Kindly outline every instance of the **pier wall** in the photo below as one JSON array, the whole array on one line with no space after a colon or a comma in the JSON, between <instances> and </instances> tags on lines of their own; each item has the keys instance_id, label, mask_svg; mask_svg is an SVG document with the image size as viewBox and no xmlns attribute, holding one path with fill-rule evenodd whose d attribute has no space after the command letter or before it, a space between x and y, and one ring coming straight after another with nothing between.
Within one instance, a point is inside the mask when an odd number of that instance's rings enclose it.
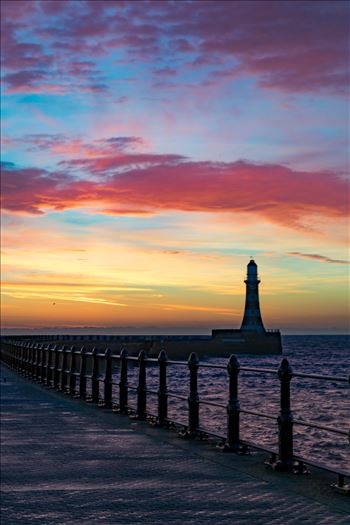
<instances>
[{"instance_id":1,"label":"pier wall","mask_svg":"<svg viewBox=\"0 0 350 525\"><path fill-rule=\"evenodd\" d=\"M232 353L240 354L263 355L267 354L282 355L282 346L280 332L267 332L263 334L251 334L238 330L225 329L221 330L213 330L212 336L193 335L189 336L181 335L104 335L100 334L72 335L67 334L51 335L44 335L3 336L8 340L21 340L51 343L64 343L78 346L85 345L88 350L95 346L101 348L109 346L113 352L118 353L122 346L126 347L130 355L138 355L140 350L145 350L150 357L157 357L161 348L165 348L169 357L179 359L186 359L191 352L196 352L199 357L229 357Z\"/></svg>"}]
</instances>

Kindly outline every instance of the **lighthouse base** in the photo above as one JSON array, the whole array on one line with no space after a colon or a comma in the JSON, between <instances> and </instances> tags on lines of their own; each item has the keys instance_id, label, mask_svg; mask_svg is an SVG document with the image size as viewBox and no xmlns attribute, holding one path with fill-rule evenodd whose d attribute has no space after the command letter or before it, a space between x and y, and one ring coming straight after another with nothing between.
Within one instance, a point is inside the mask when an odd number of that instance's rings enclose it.
<instances>
[{"instance_id":1,"label":"lighthouse base","mask_svg":"<svg viewBox=\"0 0 350 525\"><path fill-rule=\"evenodd\" d=\"M213 341L219 341L225 347L230 347L231 353L243 354L241 353L262 355L267 354L282 354L282 347L281 334L279 330L270 331L259 333L250 332L237 329L216 329L212 331Z\"/></svg>"},{"instance_id":2,"label":"lighthouse base","mask_svg":"<svg viewBox=\"0 0 350 525\"><path fill-rule=\"evenodd\" d=\"M267 332L258 334L237 329L217 329L212 331L212 336L166 336L162 338L168 357L175 359L186 359L191 352L196 352L200 358L207 357L228 357L232 354L271 355L282 355L282 348L281 335L279 331ZM153 357L157 356L161 348L160 342L161 336L150 336L151 341L149 341L150 346L148 354Z\"/></svg>"}]
</instances>

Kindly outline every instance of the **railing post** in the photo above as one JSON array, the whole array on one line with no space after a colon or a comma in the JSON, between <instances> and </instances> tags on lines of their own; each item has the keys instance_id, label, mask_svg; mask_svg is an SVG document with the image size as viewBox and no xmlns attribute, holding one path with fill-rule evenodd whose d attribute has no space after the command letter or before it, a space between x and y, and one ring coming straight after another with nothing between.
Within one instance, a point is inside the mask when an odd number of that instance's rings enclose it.
<instances>
[{"instance_id":1,"label":"railing post","mask_svg":"<svg viewBox=\"0 0 350 525\"><path fill-rule=\"evenodd\" d=\"M15 342L8 345L6 355L7 355L6 360L7 365L11 368L13 368L13 353L14 345L16 344Z\"/></svg>"},{"instance_id":2,"label":"railing post","mask_svg":"<svg viewBox=\"0 0 350 525\"><path fill-rule=\"evenodd\" d=\"M159 377L158 400L158 424L161 426L165 424L167 417L168 406L167 385L167 355L164 349L161 350L158 357L159 371Z\"/></svg>"},{"instance_id":3,"label":"railing post","mask_svg":"<svg viewBox=\"0 0 350 525\"><path fill-rule=\"evenodd\" d=\"M18 362L19 358L20 344L22 343L18 342L17 342L15 346L14 357L13 365L15 370L17 371L18 369Z\"/></svg>"},{"instance_id":4,"label":"railing post","mask_svg":"<svg viewBox=\"0 0 350 525\"><path fill-rule=\"evenodd\" d=\"M12 361L13 345L16 344L11 342L7 347L5 355L6 356L5 361L7 365L11 368L12 368Z\"/></svg>"},{"instance_id":5,"label":"railing post","mask_svg":"<svg viewBox=\"0 0 350 525\"><path fill-rule=\"evenodd\" d=\"M35 343L31 343L29 347L28 358L28 363L27 374L27 378L31 378L32 374L32 370L33 360L34 351Z\"/></svg>"},{"instance_id":6,"label":"railing post","mask_svg":"<svg viewBox=\"0 0 350 525\"><path fill-rule=\"evenodd\" d=\"M18 353L17 370L18 373L21 374L22 363L23 355L23 349L24 345L23 340L20 344Z\"/></svg>"},{"instance_id":7,"label":"railing post","mask_svg":"<svg viewBox=\"0 0 350 525\"><path fill-rule=\"evenodd\" d=\"M41 372L41 365L43 353L43 344L39 342L37 352L36 372L35 378L37 382L40 382Z\"/></svg>"},{"instance_id":8,"label":"railing post","mask_svg":"<svg viewBox=\"0 0 350 525\"><path fill-rule=\"evenodd\" d=\"M23 347L24 343L22 342L21 342L18 349L17 364L17 370L18 374L21 374L21 365L23 353Z\"/></svg>"},{"instance_id":9,"label":"railing post","mask_svg":"<svg viewBox=\"0 0 350 525\"><path fill-rule=\"evenodd\" d=\"M110 348L107 348L105 352L105 365L104 388L104 407L112 407L112 352Z\"/></svg>"},{"instance_id":10,"label":"railing post","mask_svg":"<svg viewBox=\"0 0 350 525\"><path fill-rule=\"evenodd\" d=\"M37 346L36 356L35 371L35 381L40 382L41 363L42 355L42 348L43 346L40 342Z\"/></svg>"},{"instance_id":11,"label":"railing post","mask_svg":"<svg viewBox=\"0 0 350 525\"><path fill-rule=\"evenodd\" d=\"M17 373L20 373L20 367L22 351L23 344L22 340L18 345L17 350L16 365L16 369Z\"/></svg>"},{"instance_id":12,"label":"railing post","mask_svg":"<svg viewBox=\"0 0 350 525\"><path fill-rule=\"evenodd\" d=\"M19 369L19 374L22 375L24 374L24 362L25 356L26 344L24 341L21 348L20 360Z\"/></svg>"},{"instance_id":13,"label":"railing post","mask_svg":"<svg viewBox=\"0 0 350 525\"><path fill-rule=\"evenodd\" d=\"M79 381L79 397L83 399L87 398L86 397L86 350L84 346L82 346L80 352L80 360Z\"/></svg>"},{"instance_id":14,"label":"railing post","mask_svg":"<svg viewBox=\"0 0 350 525\"><path fill-rule=\"evenodd\" d=\"M17 370L17 364L19 348L20 343L18 342L16 342L14 346L13 354L12 367L13 368L16 370Z\"/></svg>"},{"instance_id":15,"label":"railing post","mask_svg":"<svg viewBox=\"0 0 350 525\"><path fill-rule=\"evenodd\" d=\"M59 390L63 392L65 392L67 384L67 357L68 351L67 347L63 344L62 351L62 357L61 376L61 381Z\"/></svg>"},{"instance_id":16,"label":"railing post","mask_svg":"<svg viewBox=\"0 0 350 525\"><path fill-rule=\"evenodd\" d=\"M227 438L223 450L226 451L238 452L240 449L240 440L239 436L240 432L240 403L238 397L238 375L240 371L240 365L236 355L231 355L227 367L229 378L229 398L227 406Z\"/></svg>"},{"instance_id":17,"label":"railing post","mask_svg":"<svg viewBox=\"0 0 350 525\"><path fill-rule=\"evenodd\" d=\"M29 346L28 361L28 366L27 377L30 378L31 378L32 374L33 364L33 359L34 353L35 343L31 343L30 348Z\"/></svg>"},{"instance_id":18,"label":"railing post","mask_svg":"<svg viewBox=\"0 0 350 525\"><path fill-rule=\"evenodd\" d=\"M120 354L120 371L119 394L119 411L122 413L127 413L128 409L128 356L126 348L122 347Z\"/></svg>"},{"instance_id":19,"label":"railing post","mask_svg":"<svg viewBox=\"0 0 350 525\"><path fill-rule=\"evenodd\" d=\"M26 357L27 355L28 343L26 342L25 341L22 347L21 361L20 366L20 373L23 377L25 374Z\"/></svg>"},{"instance_id":20,"label":"railing post","mask_svg":"<svg viewBox=\"0 0 350 525\"><path fill-rule=\"evenodd\" d=\"M92 350L92 364L91 385L91 390L92 402L98 403L99 399L99 383L98 379L99 371L98 350L95 346Z\"/></svg>"},{"instance_id":21,"label":"railing post","mask_svg":"<svg viewBox=\"0 0 350 525\"><path fill-rule=\"evenodd\" d=\"M44 382L45 374L45 364L47 359L46 357L47 349L47 345L42 344L41 347L41 359L40 366L39 379L40 383L43 383Z\"/></svg>"},{"instance_id":22,"label":"railing post","mask_svg":"<svg viewBox=\"0 0 350 525\"><path fill-rule=\"evenodd\" d=\"M146 354L144 350L141 350L138 356L139 374L137 392L137 419L142 420L146 420Z\"/></svg>"},{"instance_id":23,"label":"railing post","mask_svg":"<svg viewBox=\"0 0 350 525\"><path fill-rule=\"evenodd\" d=\"M37 343L34 343L31 350L30 369L29 377L33 380L34 380L35 376L35 368L37 349Z\"/></svg>"},{"instance_id":24,"label":"railing post","mask_svg":"<svg viewBox=\"0 0 350 525\"><path fill-rule=\"evenodd\" d=\"M26 377L28 375L29 357L30 348L30 344L28 341L25 345L25 350L24 357L22 365L22 375Z\"/></svg>"},{"instance_id":25,"label":"railing post","mask_svg":"<svg viewBox=\"0 0 350 525\"><path fill-rule=\"evenodd\" d=\"M7 354L6 362L9 367L12 368L13 368L14 357L14 351L16 343L16 342L9 345L8 345L6 354Z\"/></svg>"},{"instance_id":26,"label":"railing post","mask_svg":"<svg viewBox=\"0 0 350 525\"><path fill-rule=\"evenodd\" d=\"M196 437L198 433L199 423L199 407L198 384L198 372L199 362L198 355L193 351L188 358L188 366L190 373L190 391L188 399L189 417L189 425L188 430L183 437L192 438Z\"/></svg>"},{"instance_id":27,"label":"railing post","mask_svg":"<svg viewBox=\"0 0 350 525\"><path fill-rule=\"evenodd\" d=\"M70 354L71 359L70 361L69 382L69 394L73 395L75 394L76 382L75 370L76 366L76 360L75 347L71 345Z\"/></svg>"},{"instance_id":28,"label":"railing post","mask_svg":"<svg viewBox=\"0 0 350 525\"><path fill-rule=\"evenodd\" d=\"M28 371L29 353L30 344L28 341L25 346L25 351L23 360L22 365L22 374L25 378L27 375Z\"/></svg>"},{"instance_id":29,"label":"railing post","mask_svg":"<svg viewBox=\"0 0 350 525\"><path fill-rule=\"evenodd\" d=\"M293 418L290 401L290 384L292 377L292 369L289 364L288 360L284 357L278 370L278 375L280 382L280 413L278 417L279 437L279 460L272 466L276 470L292 470L295 466L295 462L293 459Z\"/></svg>"},{"instance_id":30,"label":"railing post","mask_svg":"<svg viewBox=\"0 0 350 525\"><path fill-rule=\"evenodd\" d=\"M45 384L46 386L50 386L51 385L52 375L52 369L51 371L52 363L52 348L51 344L48 344L47 349L47 356L46 371Z\"/></svg>"},{"instance_id":31,"label":"railing post","mask_svg":"<svg viewBox=\"0 0 350 525\"><path fill-rule=\"evenodd\" d=\"M17 370L17 363L19 348L20 343L18 341L14 346L13 356L12 367L13 368L16 370Z\"/></svg>"},{"instance_id":32,"label":"railing post","mask_svg":"<svg viewBox=\"0 0 350 525\"><path fill-rule=\"evenodd\" d=\"M53 373L53 386L56 390L58 388L59 384L59 349L57 345L55 345L53 349L54 355L54 361L53 368L54 366Z\"/></svg>"}]
</instances>

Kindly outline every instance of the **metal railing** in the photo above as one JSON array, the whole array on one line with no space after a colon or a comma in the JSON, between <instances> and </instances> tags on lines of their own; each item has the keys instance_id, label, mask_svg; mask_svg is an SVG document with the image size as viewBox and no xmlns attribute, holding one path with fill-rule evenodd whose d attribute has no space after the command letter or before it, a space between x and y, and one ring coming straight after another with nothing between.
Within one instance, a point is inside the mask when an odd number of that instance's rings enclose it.
<instances>
[{"instance_id":1,"label":"metal railing","mask_svg":"<svg viewBox=\"0 0 350 525\"><path fill-rule=\"evenodd\" d=\"M103 353L95 347L89 352L83 347L79 349L71 347L25 341L5 340L1 343L1 357L4 363L25 377L47 386L125 414L131 414L139 420L150 420L158 426L175 426L180 430L179 435L186 439L213 437L222 440L217 447L226 452L234 452L245 454L251 447L271 454L267 464L275 470L292 471L296 473L306 473L305 464L337 474L338 480L334 487L344 493L350 494L350 486L345 483L345 478L350 476L349 472L327 466L294 454L293 445L293 425L299 425L332 433L339 436L349 436L347 431L293 418L290 396L290 386L292 378L297 378L346 383L350 383L350 378L345 377L298 373L293 372L288 360L284 357L277 371L269 368L241 367L236 355L231 355L226 366L218 364L200 363L197 354L192 352L187 361L169 360L164 349L160 351L158 358L148 358L144 350L140 351L138 357L128 356L126 348L122 347L120 354L114 355L108 347ZM280 385L280 408L277 416L241 408L238 393L238 379L240 371L258 374L277 374ZM272 450L264 446L241 439L240 434L240 413L277 421L278 431L278 450ZM198 367L205 368L227 370L229 385L226 404L200 399L198 391ZM206 405L227 410L226 435L217 434L200 426L200 405ZM187 396L167 390L168 366L187 367L189 371L189 387ZM188 405L187 422L178 421L168 417L168 403L170 398L186 401ZM158 388L154 390L147 388L147 365L158 366ZM138 377L137 386L128 383L129 371L129 364L138 367ZM157 397L157 409L155 414L147 410L147 402L149 394ZM129 402L129 391L136 391L136 406L132 407ZM113 367L117 362L119 371L119 382L113 379ZM113 386L117 387L118 395L113 397Z\"/></svg>"}]
</instances>

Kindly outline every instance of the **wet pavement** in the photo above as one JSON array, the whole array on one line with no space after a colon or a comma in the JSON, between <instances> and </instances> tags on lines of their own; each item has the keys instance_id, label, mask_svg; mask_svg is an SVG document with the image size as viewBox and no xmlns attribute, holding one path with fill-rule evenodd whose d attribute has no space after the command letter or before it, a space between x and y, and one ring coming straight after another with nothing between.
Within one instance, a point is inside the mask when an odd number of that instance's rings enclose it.
<instances>
[{"instance_id":1,"label":"wet pavement","mask_svg":"<svg viewBox=\"0 0 350 525\"><path fill-rule=\"evenodd\" d=\"M264 457L259 453L247 457L220 453L211 443L180 440L175 432L151 427L146 423L138 422L33 383L4 368L1 381L2 422L1 431L2 525L23 524L143 524L231 524L295 524L299 523L341 525L350 523L350 498L335 493L329 486L335 478L317 471L310 476L298 476L266 470L263 464Z\"/></svg>"}]
</instances>

